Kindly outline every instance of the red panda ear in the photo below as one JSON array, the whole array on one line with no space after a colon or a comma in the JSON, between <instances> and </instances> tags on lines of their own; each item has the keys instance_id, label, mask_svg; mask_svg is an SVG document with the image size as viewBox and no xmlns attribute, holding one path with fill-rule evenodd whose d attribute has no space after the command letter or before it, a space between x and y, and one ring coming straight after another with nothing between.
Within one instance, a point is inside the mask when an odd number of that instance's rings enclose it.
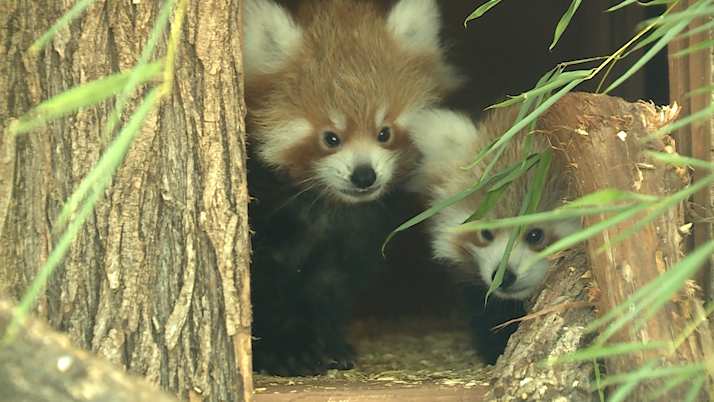
<instances>
[{"instance_id":1,"label":"red panda ear","mask_svg":"<svg viewBox=\"0 0 714 402\"><path fill-rule=\"evenodd\" d=\"M440 46L439 33L441 29L441 20L438 6L434 0L400 0L392 9L389 13L386 23L387 28L405 51L417 53L440 53Z\"/></svg>"},{"instance_id":2,"label":"red panda ear","mask_svg":"<svg viewBox=\"0 0 714 402\"><path fill-rule=\"evenodd\" d=\"M275 72L281 69L286 61L296 53L300 47L303 35L302 29L288 13L285 9L270 0L244 0L243 15L244 64L243 64L245 80L249 82L254 75Z\"/></svg>"}]
</instances>

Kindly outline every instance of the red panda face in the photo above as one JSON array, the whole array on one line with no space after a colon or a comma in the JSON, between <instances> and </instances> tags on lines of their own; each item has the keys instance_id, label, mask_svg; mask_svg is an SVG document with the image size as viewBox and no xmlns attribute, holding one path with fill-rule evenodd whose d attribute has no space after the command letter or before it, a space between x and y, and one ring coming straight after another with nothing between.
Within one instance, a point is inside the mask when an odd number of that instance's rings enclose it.
<instances>
[{"instance_id":1,"label":"red panda face","mask_svg":"<svg viewBox=\"0 0 714 402\"><path fill-rule=\"evenodd\" d=\"M292 132L296 133L301 130L295 141L280 150L283 170L287 172L296 184L303 189L312 190L324 198L349 203L374 201L397 184L403 183L412 170L417 155L413 148L408 134L384 107L379 107L365 117L351 117L335 109L311 116L314 123L304 119L292 124ZM275 152L269 147L264 146L261 150L264 158L273 158L266 152ZM323 114L328 119L319 119Z\"/></svg>"},{"instance_id":2,"label":"red panda face","mask_svg":"<svg viewBox=\"0 0 714 402\"><path fill-rule=\"evenodd\" d=\"M580 225L573 221L565 221L554 224L546 222L539 225L527 228L525 233L520 242L516 243L512 250L507 263L501 285L493 293L498 297L506 299L529 299L544 280L547 272L547 260L541 260L527 267L522 264L556 241L577 231ZM476 270L482 281L490 287L492 283L505 252L512 229L485 230L473 232L467 232L456 235L450 240L456 243L458 254L453 256L468 269Z\"/></svg>"},{"instance_id":3,"label":"red panda face","mask_svg":"<svg viewBox=\"0 0 714 402\"><path fill-rule=\"evenodd\" d=\"M468 116L445 109L421 110L409 119L410 135L422 157L415 177L433 206L470 188L481 180L486 167L493 161L493 153L471 166L477 155L511 128L520 110L521 104L487 111L482 120L475 122ZM435 257L457 267L468 281L475 279L490 287L503 256L512 232L512 228L486 231L472 231L454 230L469 218L479 207L487 189L482 189L435 214L429 221L432 249ZM581 220L577 219L544 222L529 228L522 239L511 251L501 285L494 293L497 297L511 299L529 299L545 278L548 262L544 259L526 268L523 263L556 241L579 230ZM537 212L549 211L562 205L571 195L571 174L554 158L539 201ZM517 217L529 190L536 169L532 169L524 175L516 179L507 186L486 219ZM526 151L524 137L526 133L522 132L520 138L512 138L504 149L500 158L494 163L491 175L522 162ZM546 137L534 136L532 140L530 152L538 152L551 146Z\"/></svg>"},{"instance_id":4,"label":"red panda face","mask_svg":"<svg viewBox=\"0 0 714 402\"><path fill-rule=\"evenodd\" d=\"M288 175L297 186L343 202L374 201L409 172L415 155L406 127L406 121L413 111L437 105L448 90L455 88L461 81L450 66L445 63L439 41L440 20L435 0L399 0L385 16L372 2L341 0L306 1L295 18L270 0L244 0L244 70L250 142L263 162Z\"/></svg>"}]
</instances>

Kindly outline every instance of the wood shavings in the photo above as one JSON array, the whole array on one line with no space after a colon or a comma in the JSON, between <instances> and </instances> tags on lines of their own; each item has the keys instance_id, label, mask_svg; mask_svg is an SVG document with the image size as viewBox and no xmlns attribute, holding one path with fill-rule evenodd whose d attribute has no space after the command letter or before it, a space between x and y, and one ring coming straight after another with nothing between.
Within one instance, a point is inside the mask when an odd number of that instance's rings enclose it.
<instances>
[{"instance_id":1,"label":"wood shavings","mask_svg":"<svg viewBox=\"0 0 714 402\"><path fill-rule=\"evenodd\" d=\"M254 387L270 391L271 387L291 385L300 387L300 392L334 389L342 389L368 384L382 386L417 387L423 384L432 384L450 387L472 387L486 383L490 380L492 367L481 362L472 346L470 333L454 320L443 321L410 319L397 322L359 321L352 326L349 336L358 353L358 360L355 369L345 371L331 370L324 375L312 377L282 377L254 374Z\"/></svg>"}]
</instances>

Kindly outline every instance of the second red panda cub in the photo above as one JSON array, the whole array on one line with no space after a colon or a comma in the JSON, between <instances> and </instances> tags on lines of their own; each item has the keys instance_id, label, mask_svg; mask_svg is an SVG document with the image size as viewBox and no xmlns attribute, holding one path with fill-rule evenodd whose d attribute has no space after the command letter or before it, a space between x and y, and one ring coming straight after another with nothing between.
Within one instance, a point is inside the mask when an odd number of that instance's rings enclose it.
<instances>
[{"instance_id":1,"label":"second red panda cub","mask_svg":"<svg viewBox=\"0 0 714 402\"><path fill-rule=\"evenodd\" d=\"M470 285L466 287L472 298L472 319L481 351L490 363L494 363L514 329L493 334L488 329L524 312L522 301L530 298L543 281L547 272L546 261L542 260L525 268L522 263L557 240L579 230L581 220L575 219L537 223L528 227L521 241L515 244L508 261L501 286L491 295L501 300L491 301L483 311L484 294L491 284L504 254L512 228L455 232L448 229L458 226L477 210L487 188L479 191L434 215L427 223L434 257L452 266ZM429 206L433 206L473 186L483 174L485 168L494 158L495 150L470 169L462 169L471 164L478 154L511 128L519 112L520 104L508 107L489 110L481 121L475 122L465 115L442 109L423 111L410 120L414 140L423 157L420 174L426 189ZM530 169L527 173L511 183L485 219L491 220L518 216L536 170ZM571 179L566 168L557 166L555 157L545 183L537 212L548 211L560 206L569 195ZM489 175L500 172L524 159L526 130L524 130L511 139ZM550 145L545 137L533 135L530 153L540 152Z\"/></svg>"}]
</instances>

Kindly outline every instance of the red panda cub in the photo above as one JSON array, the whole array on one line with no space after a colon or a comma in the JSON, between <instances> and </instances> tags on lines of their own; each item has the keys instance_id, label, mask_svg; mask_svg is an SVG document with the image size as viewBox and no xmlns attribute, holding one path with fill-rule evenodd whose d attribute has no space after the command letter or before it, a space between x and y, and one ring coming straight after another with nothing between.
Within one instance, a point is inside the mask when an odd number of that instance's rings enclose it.
<instances>
[{"instance_id":1,"label":"red panda cub","mask_svg":"<svg viewBox=\"0 0 714 402\"><path fill-rule=\"evenodd\" d=\"M355 351L344 339L343 328L349 317L353 296L368 282L372 273L382 263L381 246L389 232L400 223L394 215L418 156L407 130L409 117L419 110L436 106L461 81L446 62L439 38L440 18L435 0L400 0L389 10L382 10L376 2L352 0L304 1L294 14L270 0L244 0L244 74L248 112L248 188L253 200L249 206L250 225L255 233L252 239L251 286L253 313L253 370L282 375L316 375L332 368L349 369L354 365Z\"/></svg>"},{"instance_id":2,"label":"red panda cub","mask_svg":"<svg viewBox=\"0 0 714 402\"><path fill-rule=\"evenodd\" d=\"M512 228L459 232L448 230L461 224L476 210L488 187L479 191L434 215L428 222L432 250L436 259L454 267L456 272L465 283L465 292L477 348L488 363L494 363L505 347L509 337L516 329L515 325L495 333L489 330L495 326L525 313L524 301L529 300L546 277L546 259L526 268L520 264L557 240L580 230L580 219L574 219L537 223L528 227L520 242L515 244L508 261L501 286L493 292L485 307L484 298L503 257ZM489 110L481 121L474 123L469 117L449 110L435 109L420 112L410 120L413 138L423 157L420 174L430 207L473 186L493 159L496 149L470 169L462 169L472 163L480 152L512 127L521 105L514 106ZM530 169L527 173L511 183L485 219L491 220L518 216L536 170ZM548 211L560 206L569 196L571 177L564 166L557 166L557 158L553 158L537 211ZM489 175L500 172L524 159L526 129L511 139ZM531 141L531 153L539 152L551 146L546 138L535 135Z\"/></svg>"}]
</instances>

